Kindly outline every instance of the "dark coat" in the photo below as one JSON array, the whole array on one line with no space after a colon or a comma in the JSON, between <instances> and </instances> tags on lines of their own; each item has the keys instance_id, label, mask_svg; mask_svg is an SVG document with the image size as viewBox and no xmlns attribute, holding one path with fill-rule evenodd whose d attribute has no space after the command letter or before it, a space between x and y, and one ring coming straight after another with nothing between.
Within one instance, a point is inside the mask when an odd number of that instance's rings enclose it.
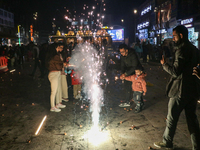
<instances>
[{"instance_id":1,"label":"dark coat","mask_svg":"<svg viewBox=\"0 0 200 150\"><path fill-rule=\"evenodd\" d=\"M196 81L196 76L192 75L193 71L193 67L195 67L198 63L198 59L197 55L198 53L198 49L194 46L188 41L189 42L182 43L180 46L176 47L175 53L174 60L172 65L167 64L167 63L163 65L163 69L171 75L171 77L166 87L167 96L168 96L171 98L197 98L198 94L197 92Z\"/></svg>"},{"instance_id":2,"label":"dark coat","mask_svg":"<svg viewBox=\"0 0 200 150\"><path fill-rule=\"evenodd\" d=\"M125 72L126 76L134 75L133 74L135 73L135 69L138 67L140 67L143 71L143 68L139 60L137 55L134 50L129 50L128 55L126 57L122 56L121 57L121 70L124 75Z\"/></svg>"}]
</instances>

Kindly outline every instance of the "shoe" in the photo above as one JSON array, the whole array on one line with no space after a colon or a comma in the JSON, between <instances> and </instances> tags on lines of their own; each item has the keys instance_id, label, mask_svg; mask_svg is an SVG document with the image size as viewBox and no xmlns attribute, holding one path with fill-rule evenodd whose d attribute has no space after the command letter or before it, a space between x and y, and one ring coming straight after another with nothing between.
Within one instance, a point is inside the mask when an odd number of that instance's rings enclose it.
<instances>
[{"instance_id":1,"label":"shoe","mask_svg":"<svg viewBox=\"0 0 200 150\"><path fill-rule=\"evenodd\" d=\"M128 103L123 103L118 106L120 107L129 107L131 105Z\"/></svg>"},{"instance_id":2,"label":"shoe","mask_svg":"<svg viewBox=\"0 0 200 150\"><path fill-rule=\"evenodd\" d=\"M173 145L172 147L168 147L165 143L161 142L155 142L154 145L155 146L158 148L165 148L167 150L173 150Z\"/></svg>"},{"instance_id":3,"label":"shoe","mask_svg":"<svg viewBox=\"0 0 200 150\"><path fill-rule=\"evenodd\" d=\"M60 103L55 106L58 108L65 108L67 106L65 105L64 105Z\"/></svg>"},{"instance_id":4,"label":"shoe","mask_svg":"<svg viewBox=\"0 0 200 150\"><path fill-rule=\"evenodd\" d=\"M56 107L52 107L50 110L50 111L55 112L60 112L62 110Z\"/></svg>"},{"instance_id":5,"label":"shoe","mask_svg":"<svg viewBox=\"0 0 200 150\"><path fill-rule=\"evenodd\" d=\"M141 112L141 109L135 109L135 113L137 113Z\"/></svg>"},{"instance_id":6,"label":"shoe","mask_svg":"<svg viewBox=\"0 0 200 150\"><path fill-rule=\"evenodd\" d=\"M62 101L67 102L70 100L67 98L62 98Z\"/></svg>"}]
</instances>

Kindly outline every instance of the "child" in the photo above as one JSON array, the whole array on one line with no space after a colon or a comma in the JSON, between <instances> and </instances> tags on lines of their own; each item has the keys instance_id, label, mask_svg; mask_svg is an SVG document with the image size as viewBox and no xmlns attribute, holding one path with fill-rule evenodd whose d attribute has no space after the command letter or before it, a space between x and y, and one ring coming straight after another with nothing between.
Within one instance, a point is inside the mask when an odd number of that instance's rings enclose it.
<instances>
[{"instance_id":1,"label":"child","mask_svg":"<svg viewBox=\"0 0 200 150\"><path fill-rule=\"evenodd\" d=\"M73 89L73 93L74 99L77 99L82 98L81 95L81 84L80 75L78 71L74 71L74 69L73 69L70 75L72 80Z\"/></svg>"},{"instance_id":2,"label":"child","mask_svg":"<svg viewBox=\"0 0 200 150\"><path fill-rule=\"evenodd\" d=\"M138 68L135 70L135 74L124 78L121 76L120 75L120 79L126 79L124 80L132 81L132 90L134 91L133 96L134 101L136 105L135 109L135 113L139 113L144 108L143 95L145 95L147 91L146 87L146 83L145 78L146 74L144 73L143 72L141 69Z\"/></svg>"}]
</instances>

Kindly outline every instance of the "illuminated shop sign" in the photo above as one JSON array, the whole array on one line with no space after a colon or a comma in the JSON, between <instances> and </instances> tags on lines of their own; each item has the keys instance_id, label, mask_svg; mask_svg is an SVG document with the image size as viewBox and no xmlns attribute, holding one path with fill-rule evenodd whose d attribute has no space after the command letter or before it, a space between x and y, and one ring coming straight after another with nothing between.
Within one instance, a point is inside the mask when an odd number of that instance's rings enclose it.
<instances>
[{"instance_id":1,"label":"illuminated shop sign","mask_svg":"<svg viewBox=\"0 0 200 150\"><path fill-rule=\"evenodd\" d=\"M188 18L190 19L185 19L181 21L181 25L189 24L193 22L193 18Z\"/></svg>"},{"instance_id":2,"label":"illuminated shop sign","mask_svg":"<svg viewBox=\"0 0 200 150\"><path fill-rule=\"evenodd\" d=\"M149 26L149 22L145 22L137 25L137 29L140 30L141 29Z\"/></svg>"},{"instance_id":3,"label":"illuminated shop sign","mask_svg":"<svg viewBox=\"0 0 200 150\"><path fill-rule=\"evenodd\" d=\"M147 39L148 37L148 29L141 29L143 30L139 30L139 37L138 35L139 39Z\"/></svg>"},{"instance_id":4,"label":"illuminated shop sign","mask_svg":"<svg viewBox=\"0 0 200 150\"><path fill-rule=\"evenodd\" d=\"M147 13L151 10L151 5L149 6L142 11L141 12L141 16Z\"/></svg>"},{"instance_id":5,"label":"illuminated shop sign","mask_svg":"<svg viewBox=\"0 0 200 150\"><path fill-rule=\"evenodd\" d=\"M166 29L164 29L156 31L157 34L159 34L162 33L160 34L167 33Z\"/></svg>"}]
</instances>

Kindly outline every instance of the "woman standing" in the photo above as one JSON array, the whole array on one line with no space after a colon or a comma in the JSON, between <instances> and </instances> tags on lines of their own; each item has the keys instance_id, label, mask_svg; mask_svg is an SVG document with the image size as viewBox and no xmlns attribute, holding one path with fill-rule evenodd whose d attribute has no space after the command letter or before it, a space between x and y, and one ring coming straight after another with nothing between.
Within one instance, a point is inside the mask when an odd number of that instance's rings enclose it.
<instances>
[{"instance_id":1,"label":"woman standing","mask_svg":"<svg viewBox=\"0 0 200 150\"><path fill-rule=\"evenodd\" d=\"M59 108L65 108L66 106L61 103L62 101L62 97L61 80L61 73L63 66L63 65L67 65L62 63L64 62L61 60L60 51L61 53L63 49L63 45L60 43L54 43L49 46L49 51L46 58L47 66L47 67L49 71L48 79L49 79L51 86L51 90L50 101L51 107L50 111L55 112L59 112L62 110Z\"/></svg>"}]
</instances>

